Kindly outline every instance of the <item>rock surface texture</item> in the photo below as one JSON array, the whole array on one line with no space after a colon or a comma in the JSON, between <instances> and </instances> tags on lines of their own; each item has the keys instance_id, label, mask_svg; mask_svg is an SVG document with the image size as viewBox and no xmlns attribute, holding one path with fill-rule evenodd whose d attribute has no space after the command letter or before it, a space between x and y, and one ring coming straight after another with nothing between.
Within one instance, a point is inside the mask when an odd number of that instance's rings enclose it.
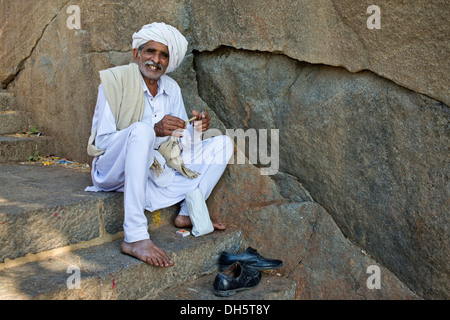
<instances>
[{"instance_id":1,"label":"rock surface texture","mask_svg":"<svg viewBox=\"0 0 450 320\"><path fill-rule=\"evenodd\" d=\"M296 299L450 299L449 193L449 156L450 42L449 6L446 0L421 1L378 0L380 29L369 29L367 23L376 12L368 10L373 1L308 0L304 1L172 0L166 1L118 0L106 2L57 0L24 2L5 0L0 3L0 87L5 94L14 94L15 109L28 115L44 136L54 136L57 152L81 162L91 162L86 150L99 82L98 70L131 62L131 36L143 25L158 20L176 26L189 40L188 53L182 65L171 75L180 85L188 111L208 109L213 117L213 126L225 134L225 129L256 129L279 130L279 167L275 175L261 175L260 163L230 165L208 202L211 214L241 229L246 243L286 261L280 272L297 283ZM366 287L367 266L380 265L382 277L381 290ZM79 29L69 27L78 11L81 24Z\"/></svg>"}]
</instances>

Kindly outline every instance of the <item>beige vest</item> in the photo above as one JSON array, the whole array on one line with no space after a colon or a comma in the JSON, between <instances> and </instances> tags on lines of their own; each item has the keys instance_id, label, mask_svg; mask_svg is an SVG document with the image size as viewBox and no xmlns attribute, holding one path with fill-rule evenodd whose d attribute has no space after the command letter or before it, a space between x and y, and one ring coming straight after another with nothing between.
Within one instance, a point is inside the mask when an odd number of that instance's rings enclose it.
<instances>
[{"instance_id":1,"label":"beige vest","mask_svg":"<svg viewBox=\"0 0 450 320\"><path fill-rule=\"evenodd\" d=\"M100 71L100 77L106 98L110 106L116 122L116 127L119 131L128 127L133 123L142 120L145 104L145 99L143 90L142 79L140 72L139 67L135 62L131 64L112 68L106 70ZM105 152L95 146L95 138L97 131L95 127L93 132L89 139L87 151L90 156L99 156Z\"/></svg>"}]
</instances>

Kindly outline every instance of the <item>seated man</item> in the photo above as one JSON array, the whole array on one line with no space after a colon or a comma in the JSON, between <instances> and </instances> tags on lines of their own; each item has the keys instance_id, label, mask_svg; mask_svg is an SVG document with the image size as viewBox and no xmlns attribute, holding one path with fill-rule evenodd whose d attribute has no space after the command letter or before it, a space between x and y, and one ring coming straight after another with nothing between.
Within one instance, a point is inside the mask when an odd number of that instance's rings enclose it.
<instances>
[{"instance_id":1,"label":"seated man","mask_svg":"<svg viewBox=\"0 0 450 320\"><path fill-rule=\"evenodd\" d=\"M218 136L203 140L194 141L194 126L188 120L182 97L180 88L176 82L166 74L177 68L183 60L187 49L187 40L175 27L161 23L153 23L145 26L133 36L133 56L135 63L100 71L101 82L88 146L88 154L94 157L92 168L93 187L88 187L86 191L113 191L124 192L124 241L121 246L121 251L152 265L168 267L174 265L164 251L156 246L150 239L145 210L153 211L170 206L182 201L180 213L175 220L176 227L192 227L185 199L188 193L199 188L206 200L222 175L233 152L232 142L227 136ZM184 172L171 168L158 150L169 139L174 140L182 151ZM209 128L211 119L207 112L198 113L194 109L193 114L196 118L195 125L202 133ZM224 229L223 223L213 222L214 229Z\"/></svg>"}]
</instances>

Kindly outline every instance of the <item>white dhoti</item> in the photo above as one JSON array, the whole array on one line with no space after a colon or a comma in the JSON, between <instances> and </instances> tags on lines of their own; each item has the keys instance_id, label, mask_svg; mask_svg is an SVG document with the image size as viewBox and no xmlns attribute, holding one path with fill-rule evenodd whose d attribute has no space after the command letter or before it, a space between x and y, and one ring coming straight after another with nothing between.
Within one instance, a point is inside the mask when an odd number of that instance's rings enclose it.
<instances>
[{"instance_id":1,"label":"white dhoti","mask_svg":"<svg viewBox=\"0 0 450 320\"><path fill-rule=\"evenodd\" d=\"M101 191L116 191L124 193L124 210L125 214L123 226L126 242L133 242L150 238L148 231L148 224L144 211L146 210L153 211L173 205L185 199L187 193L200 188L206 200L221 177L233 152L233 143L227 136L218 136L199 142L201 146L197 145L183 149L182 156L186 167L201 174L197 178L191 179L184 177L180 172L175 172L172 183L166 187L161 187L155 184L150 177L150 167L154 160L155 154L153 147L155 139L155 134L153 129L148 123L136 122L126 129L116 132L105 153L93 161L92 178L94 186ZM186 206L183 201L180 212L181 215L189 215Z\"/></svg>"}]
</instances>

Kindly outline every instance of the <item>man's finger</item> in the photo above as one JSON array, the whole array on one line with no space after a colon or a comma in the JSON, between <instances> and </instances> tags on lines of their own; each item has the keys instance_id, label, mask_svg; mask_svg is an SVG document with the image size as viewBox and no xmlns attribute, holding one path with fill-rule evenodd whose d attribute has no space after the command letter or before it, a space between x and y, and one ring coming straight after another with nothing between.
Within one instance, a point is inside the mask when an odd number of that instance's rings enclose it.
<instances>
[{"instance_id":1,"label":"man's finger","mask_svg":"<svg viewBox=\"0 0 450 320\"><path fill-rule=\"evenodd\" d=\"M177 126L181 126L183 127L185 123L184 120L181 119L177 117L172 117L168 119L170 123Z\"/></svg>"},{"instance_id":2,"label":"man's finger","mask_svg":"<svg viewBox=\"0 0 450 320\"><path fill-rule=\"evenodd\" d=\"M186 128L186 124L182 119L175 117L174 117L171 116L164 120L163 125L165 129L172 131L178 129L182 129Z\"/></svg>"}]
</instances>

